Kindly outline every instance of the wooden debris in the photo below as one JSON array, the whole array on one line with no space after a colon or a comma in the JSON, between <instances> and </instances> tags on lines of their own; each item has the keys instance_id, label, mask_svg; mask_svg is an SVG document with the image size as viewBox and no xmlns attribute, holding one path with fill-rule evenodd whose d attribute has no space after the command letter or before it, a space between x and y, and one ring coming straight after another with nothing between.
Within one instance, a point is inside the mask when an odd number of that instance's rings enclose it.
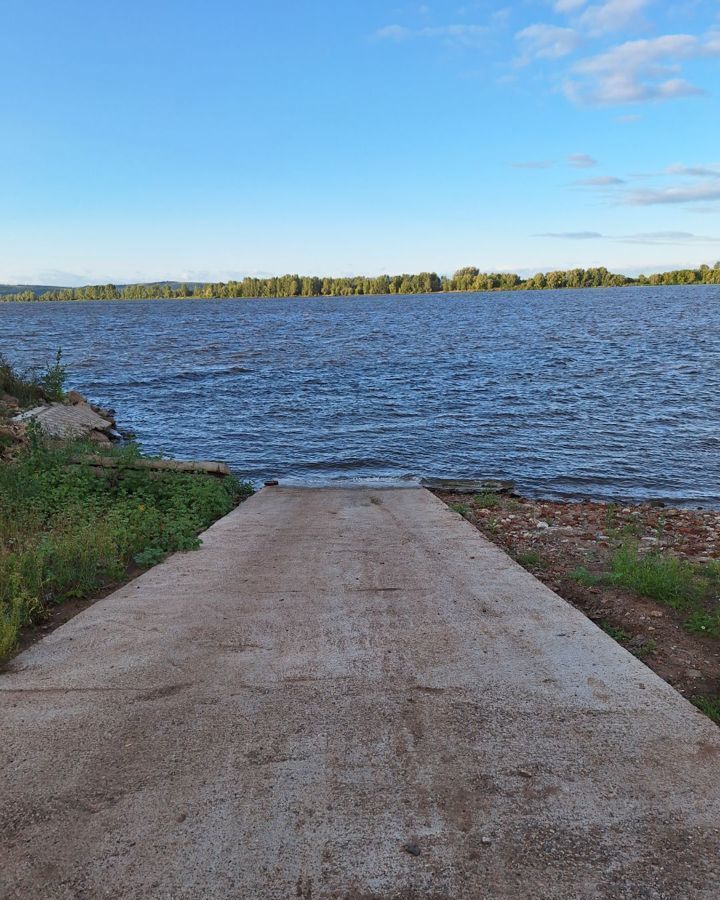
<instances>
[{"instance_id":1,"label":"wooden debris","mask_svg":"<svg viewBox=\"0 0 720 900\"><path fill-rule=\"evenodd\" d=\"M421 485L427 489L464 494L477 494L488 493L507 494L512 492L514 482L488 479L484 480L462 479L422 478Z\"/></svg>"},{"instance_id":2,"label":"wooden debris","mask_svg":"<svg viewBox=\"0 0 720 900\"><path fill-rule=\"evenodd\" d=\"M159 471L170 471L212 475L219 477L227 477L232 475L231 471L225 463L214 461L185 461L158 459L127 459L112 457L91 455L74 458L71 462L77 465L87 465L99 468L116 468L147 469Z\"/></svg>"}]
</instances>

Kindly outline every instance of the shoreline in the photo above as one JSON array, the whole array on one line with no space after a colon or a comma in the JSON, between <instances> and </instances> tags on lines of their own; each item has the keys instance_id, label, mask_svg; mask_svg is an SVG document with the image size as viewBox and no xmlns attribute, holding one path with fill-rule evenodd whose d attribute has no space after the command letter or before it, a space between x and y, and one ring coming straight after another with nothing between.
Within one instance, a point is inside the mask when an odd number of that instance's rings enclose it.
<instances>
[{"instance_id":1,"label":"shoreline","mask_svg":"<svg viewBox=\"0 0 720 900\"><path fill-rule=\"evenodd\" d=\"M449 491L433 491L442 500L528 571L584 614L720 725L720 510L686 509L629 503L619 504L585 500L561 501L497 494L460 495Z\"/></svg>"},{"instance_id":2,"label":"shoreline","mask_svg":"<svg viewBox=\"0 0 720 900\"><path fill-rule=\"evenodd\" d=\"M496 294L581 293L619 289L707 288L720 287L720 282L697 281L693 282L639 282L632 281L622 284L590 285L547 287L532 287L527 285L439 290L397 292L332 293L248 295L234 294L230 295L214 294L210 296L196 295L171 295L165 296L155 293L138 296L85 297L59 296L47 297L43 295L5 294L0 293L0 304L63 303L121 303L184 301L182 302L261 301L285 300L294 301L317 300L336 300L391 299L406 300L410 298L425 299L433 297ZM62 289L62 292L72 293L74 289Z\"/></svg>"}]
</instances>

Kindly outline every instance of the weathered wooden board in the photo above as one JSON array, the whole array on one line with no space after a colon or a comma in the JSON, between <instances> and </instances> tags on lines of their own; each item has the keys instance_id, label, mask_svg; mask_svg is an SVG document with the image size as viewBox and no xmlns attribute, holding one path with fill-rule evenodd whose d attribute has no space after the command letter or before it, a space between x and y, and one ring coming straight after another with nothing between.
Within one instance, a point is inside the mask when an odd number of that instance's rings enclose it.
<instances>
[{"instance_id":1,"label":"weathered wooden board","mask_svg":"<svg viewBox=\"0 0 720 900\"><path fill-rule=\"evenodd\" d=\"M488 479L481 480L465 479L423 478L421 482L422 486L430 490L435 490L469 494L484 493L510 493L513 489L513 482L500 480Z\"/></svg>"}]
</instances>

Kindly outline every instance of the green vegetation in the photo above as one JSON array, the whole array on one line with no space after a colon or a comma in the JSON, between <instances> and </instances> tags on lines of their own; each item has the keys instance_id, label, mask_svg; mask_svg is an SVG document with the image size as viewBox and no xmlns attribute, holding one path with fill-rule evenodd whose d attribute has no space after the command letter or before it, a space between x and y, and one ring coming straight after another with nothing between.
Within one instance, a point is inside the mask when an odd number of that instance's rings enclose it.
<instances>
[{"instance_id":1,"label":"green vegetation","mask_svg":"<svg viewBox=\"0 0 720 900\"><path fill-rule=\"evenodd\" d=\"M64 368L60 365L61 351L58 351L55 364L48 367L47 371L43 373L32 371L21 373L17 372L5 357L0 352L0 394L5 393L15 398L22 407L31 406L48 398L50 392L62 391L64 382Z\"/></svg>"},{"instance_id":2,"label":"green vegetation","mask_svg":"<svg viewBox=\"0 0 720 900\"><path fill-rule=\"evenodd\" d=\"M117 456L119 467L99 471L77 461L97 451L97 446L79 443L49 444L31 427L28 442L14 460L0 463L0 660L16 647L20 630L45 618L53 606L66 600L89 598L124 578L130 565L151 566L162 560L169 551L194 549L201 544L197 534L253 492L250 486L232 478L220 479L204 475L131 469L129 464L140 455L135 447L102 450L104 454ZM25 406L44 399L62 399L66 374L59 351L54 364L42 375L19 376L5 360L0 359L0 390L10 394Z\"/></svg>"},{"instance_id":3,"label":"green vegetation","mask_svg":"<svg viewBox=\"0 0 720 900\"><path fill-rule=\"evenodd\" d=\"M639 659L643 659L655 652L658 649L655 641L651 639L645 639L641 637L632 638L622 627L615 626L607 620L603 620L598 623L603 631L614 640L624 646L634 655Z\"/></svg>"},{"instance_id":4,"label":"green vegetation","mask_svg":"<svg viewBox=\"0 0 720 900\"><path fill-rule=\"evenodd\" d=\"M603 581L602 576L593 575L589 570L584 567L580 566L569 573L568 577L580 584L581 584L587 587L592 587L597 585Z\"/></svg>"},{"instance_id":5,"label":"green vegetation","mask_svg":"<svg viewBox=\"0 0 720 900\"><path fill-rule=\"evenodd\" d=\"M499 496L491 492L487 492L475 495L473 502L476 507L480 509L493 509L498 507L501 502Z\"/></svg>"},{"instance_id":6,"label":"green vegetation","mask_svg":"<svg viewBox=\"0 0 720 900\"><path fill-rule=\"evenodd\" d=\"M614 626L610 623L604 620L599 623L602 630L617 642L623 644L630 640L630 635L621 628Z\"/></svg>"},{"instance_id":7,"label":"green vegetation","mask_svg":"<svg viewBox=\"0 0 720 900\"><path fill-rule=\"evenodd\" d=\"M455 503L450 506L455 512L464 517L468 516L470 512L470 508L467 504L459 503Z\"/></svg>"},{"instance_id":8,"label":"green vegetation","mask_svg":"<svg viewBox=\"0 0 720 900\"><path fill-rule=\"evenodd\" d=\"M612 560L612 568L606 579L609 583L634 590L638 593L689 615L683 626L690 632L720 638L720 564L703 565L673 556L656 553L641 555L635 547L625 546L616 552Z\"/></svg>"},{"instance_id":9,"label":"green vegetation","mask_svg":"<svg viewBox=\"0 0 720 900\"><path fill-rule=\"evenodd\" d=\"M89 448L74 444L49 449L35 438L27 452L17 461L0 465L0 494L4 498L0 514L0 658L13 650L21 627L41 620L52 606L68 599L89 597L121 579L132 561L141 566L155 565L169 552L199 547L198 533L231 510L238 501L252 492L249 486L231 479L218 479L208 476L138 470L122 466L122 460L129 461L137 455L137 450L111 451L121 459L120 467L98 475L89 466L71 464L71 460Z\"/></svg>"},{"instance_id":10,"label":"green vegetation","mask_svg":"<svg viewBox=\"0 0 720 900\"><path fill-rule=\"evenodd\" d=\"M57 349L55 363L48 367L47 371L42 377L41 382L48 399L55 402L60 402L64 399L65 393L64 389L65 385L67 372L66 368L62 363L62 350Z\"/></svg>"},{"instance_id":11,"label":"green vegetation","mask_svg":"<svg viewBox=\"0 0 720 900\"><path fill-rule=\"evenodd\" d=\"M528 551L517 555L516 558L517 562L524 567L529 568L541 568L541 560L539 554L534 551Z\"/></svg>"},{"instance_id":12,"label":"green vegetation","mask_svg":"<svg viewBox=\"0 0 720 900\"><path fill-rule=\"evenodd\" d=\"M473 266L460 269L451 276L441 276L433 272L372 277L358 276L341 278L289 275L267 278L248 277L240 281L198 284L167 282L118 286L111 284L52 290L28 289L15 293L0 293L0 301L70 301L179 298L255 298L425 294L443 292L471 292L592 288L643 285L720 284L720 261L713 267L704 264L697 269L679 270L634 278L609 272L605 267L538 273L525 280L515 273L483 273Z\"/></svg>"},{"instance_id":13,"label":"green vegetation","mask_svg":"<svg viewBox=\"0 0 720 900\"><path fill-rule=\"evenodd\" d=\"M709 595L713 586L717 586L717 577L709 567L702 567L674 556L657 553L640 554L636 548L631 546L624 546L613 556L610 580L614 584L634 590L638 593L676 609L682 610L690 608Z\"/></svg>"},{"instance_id":14,"label":"green vegetation","mask_svg":"<svg viewBox=\"0 0 720 900\"><path fill-rule=\"evenodd\" d=\"M720 725L720 695L712 696L705 696L701 695L692 698L692 703L708 717Z\"/></svg>"}]
</instances>

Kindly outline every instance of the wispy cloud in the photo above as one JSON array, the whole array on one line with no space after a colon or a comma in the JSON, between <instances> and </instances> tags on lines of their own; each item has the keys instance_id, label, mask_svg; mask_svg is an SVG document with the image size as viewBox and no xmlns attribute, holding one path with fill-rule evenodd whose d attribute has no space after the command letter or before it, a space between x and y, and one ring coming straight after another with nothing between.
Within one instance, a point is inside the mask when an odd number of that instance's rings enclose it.
<instances>
[{"instance_id":1,"label":"wispy cloud","mask_svg":"<svg viewBox=\"0 0 720 900\"><path fill-rule=\"evenodd\" d=\"M587 105L616 105L691 96L704 92L677 75L681 61L703 57L720 55L720 42L687 34L678 34L649 39L625 42L595 56L581 60L573 66L573 76L565 82L565 93L571 100Z\"/></svg>"},{"instance_id":2,"label":"wispy cloud","mask_svg":"<svg viewBox=\"0 0 720 900\"><path fill-rule=\"evenodd\" d=\"M398 43L414 39L441 39L448 42L468 46L476 47L484 43L489 30L484 26L468 24L452 24L441 26L429 26L418 28L412 28L396 24L392 24L378 29L375 33L376 39L393 41Z\"/></svg>"},{"instance_id":3,"label":"wispy cloud","mask_svg":"<svg viewBox=\"0 0 720 900\"><path fill-rule=\"evenodd\" d=\"M612 176L600 176L596 177L583 179L573 182L577 185L591 187L608 187L622 185L626 183L623 179Z\"/></svg>"},{"instance_id":4,"label":"wispy cloud","mask_svg":"<svg viewBox=\"0 0 720 900\"><path fill-rule=\"evenodd\" d=\"M567 56L576 50L580 42L580 37L574 29L545 24L533 24L516 33L515 37L520 46L520 56L515 63L519 65L526 65L535 59L556 59Z\"/></svg>"},{"instance_id":5,"label":"wispy cloud","mask_svg":"<svg viewBox=\"0 0 720 900\"><path fill-rule=\"evenodd\" d=\"M556 0L553 4L553 9L559 13L573 13L586 5L587 0Z\"/></svg>"},{"instance_id":6,"label":"wispy cloud","mask_svg":"<svg viewBox=\"0 0 720 900\"><path fill-rule=\"evenodd\" d=\"M553 232L534 235L538 237L575 241L594 240L605 240L619 243L640 244L656 246L661 245L694 244L711 244L720 243L720 237L703 236L688 232L674 231L662 231L639 233L623 235L610 235L592 231L583 231L579 232L563 232L557 233Z\"/></svg>"},{"instance_id":7,"label":"wispy cloud","mask_svg":"<svg viewBox=\"0 0 720 900\"><path fill-rule=\"evenodd\" d=\"M575 24L579 29L596 35L621 30L639 21L642 13L654 0L605 0L605 2L594 4L586 8L576 21Z\"/></svg>"},{"instance_id":8,"label":"wispy cloud","mask_svg":"<svg viewBox=\"0 0 720 900\"><path fill-rule=\"evenodd\" d=\"M595 167L599 164L595 159L586 154L572 154L567 157L567 164L572 167L582 169Z\"/></svg>"},{"instance_id":9,"label":"wispy cloud","mask_svg":"<svg viewBox=\"0 0 720 900\"><path fill-rule=\"evenodd\" d=\"M633 244L658 245L697 244L712 244L720 242L720 238L716 237L697 235L689 232L669 231L658 231L656 232L641 233L621 236L614 239L620 242Z\"/></svg>"},{"instance_id":10,"label":"wispy cloud","mask_svg":"<svg viewBox=\"0 0 720 900\"><path fill-rule=\"evenodd\" d=\"M671 175L681 175L695 177L720 178L720 167L696 166L685 166L680 164L676 164L666 168L666 174Z\"/></svg>"},{"instance_id":11,"label":"wispy cloud","mask_svg":"<svg viewBox=\"0 0 720 900\"><path fill-rule=\"evenodd\" d=\"M553 238L567 240L579 241L603 239L605 236L599 232L587 231L583 231L580 232L543 233L535 236L538 237Z\"/></svg>"},{"instance_id":12,"label":"wispy cloud","mask_svg":"<svg viewBox=\"0 0 720 900\"><path fill-rule=\"evenodd\" d=\"M625 205L635 206L670 205L705 202L709 201L720 200L720 180L715 179L699 183L687 185L678 185L666 188L633 190L628 192L623 201Z\"/></svg>"}]
</instances>

